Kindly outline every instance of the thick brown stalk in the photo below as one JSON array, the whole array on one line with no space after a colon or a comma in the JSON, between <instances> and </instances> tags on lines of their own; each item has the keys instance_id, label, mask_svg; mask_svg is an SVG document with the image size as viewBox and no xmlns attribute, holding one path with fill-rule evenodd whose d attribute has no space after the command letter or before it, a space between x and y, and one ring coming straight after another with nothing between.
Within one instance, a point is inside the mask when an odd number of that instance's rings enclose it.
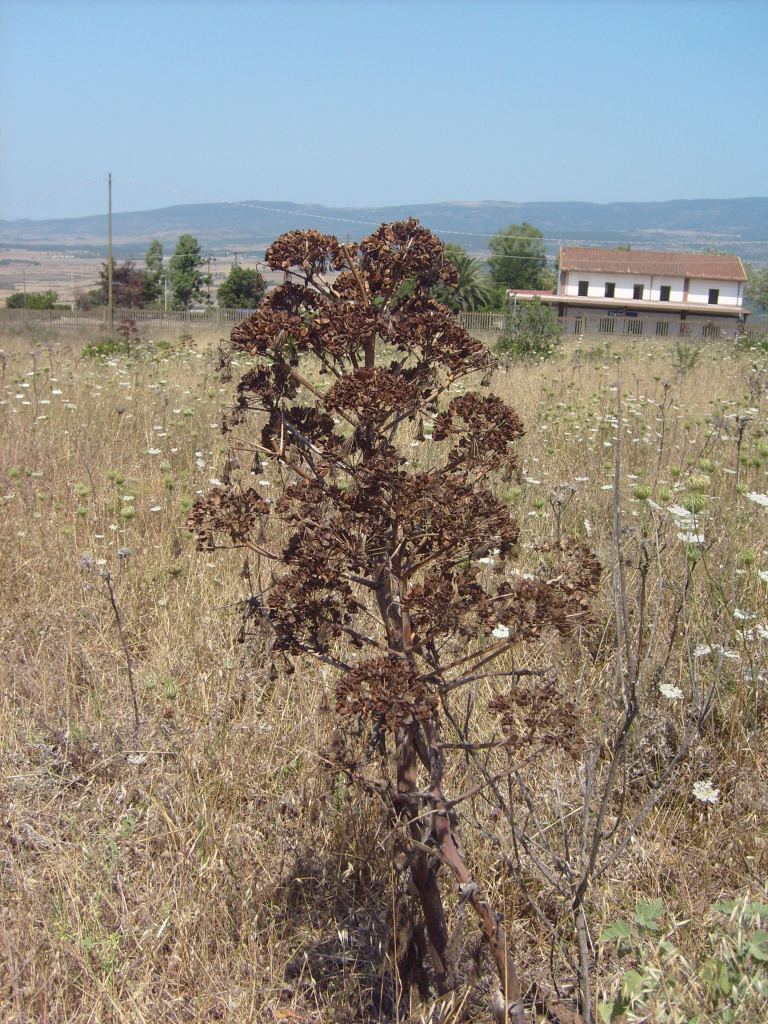
<instances>
[{"instance_id":1,"label":"thick brown stalk","mask_svg":"<svg viewBox=\"0 0 768 1024\"><path fill-rule=\"evenodd\" d=\"M397 740L397 792L404 797L399 808L401 814L409 819L409 832L418 845L411 850L410 863L411 877L419 897L427 933L429 950L434 972L436 988L441 995L449 989L449 982L447 957L448 933L443 905L435 870L421 844L423 821L414 814L416 805L411 796L417 792L417 764L416 731L419 727L414 723L399 730Z\"/></svg>"},{"instance_id":2,"label":"thick brown stalk","mask_svg":"<svg viewBox=\"0 0 768 1024\"><path fill-rule=\"evenodd\" d=\"M432 831L443 861L459 884L461 898L468 901L477 915L484 935L495 962L503 997L507 1006L510 1024L525 1024L525 1014L522 997L522 989L514 963L508 951L506 935L502 916L493 911L480 887L474 879L459 851L452 833L449 814L449 803L442 791L443 755L439 745L437 725L434 721L425 723L424 728L428 744L431 768L430 791L434 808Z\"/></svg>"}]
</instances>

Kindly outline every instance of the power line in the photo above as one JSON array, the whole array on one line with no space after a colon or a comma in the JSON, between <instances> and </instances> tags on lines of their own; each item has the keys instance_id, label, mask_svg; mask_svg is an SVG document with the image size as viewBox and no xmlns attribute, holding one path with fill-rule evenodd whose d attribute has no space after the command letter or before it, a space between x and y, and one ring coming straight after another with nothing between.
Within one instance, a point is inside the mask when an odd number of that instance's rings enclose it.
<instances>
[{"instance_id":1,"label":"power line","mask_svg":"<svg viewBox=\"0 0 768 1024\"><path fill-rule=\"evenodd\" d=\"M40 199L52 197L78 190L92 185L101 183L101 179L91 179L91 180L52 191L34 194L21 199L5 203L0 203L0 208L6 208L14 206L23 205ZM68 220L73 218L64 218Z\"/></svg>"},{"instance_id":2,"label":"power line","mask_svg":"<svg viewBox=\"0 0 768 1024\"><path fill-rule=\"evenodd\" d=\"M327 215L312 212L291 210L279 207L272 207L248 201L230 201L197 193L184 191L165 186L152 185L134 180L115 177L114 180L142 188L177 195L184 198L194 198L205 202L282 214L295 217L304 216L309 218L341 223L348 223L368 227L380 227L380 222ZM499 231L479 232L472 232L446 228L434 227L429 229L440 235L453 234L471 237L488 238L500 233ZM586 241L600 241L598 240L570 239L561 237L535 236L534 240L553 242L561 244L565 241L572 241L583 246ZM758 244L768 245L768 240L749 240L735 239L731 242L725 241L725 244L753 245ZM532 240L532 235L506 235L503 237L518 240Z\"/></svg>"},{"instance_id":3,"label":"power line","mask_svg":"<svg viewBox=\"0 0 768 1024\"><path fill-rule=\"evenodd\" d=\"M378 222L269 206L249 201L231 201L165 186L154 185L132 179L113 176L114 181L138 187L202 201L234 207L251 209L295 217L305 217L310 220L321 220L330 222L354 224L359 226L376 228L380 226ZM515 235L503 235L510 240L535 241L557 243L560 247L565 243L572 243L577 246L586 247L595 242L601 248L605 248L605 239L592 239L543 236ZM39 193L11 203L0 204L0 208L23 204L37 199L55 196L100 183L100 179L93 179L86 182L45 193ZM441 227L429 227L437 235L458 235L466 237L488 239L502 231L473 232ZM723 244L738 247L768 245L768 240L756 240L734 239ZM532 256L499 254L492 257L496 259L517 259L529 260ZM123 259L143 259L144 254L133 254ZM557 257L544 254L546 262L554 262ZM757 260L761 265L764 260ZM673 252L677 250L664 250Z\"/></svg>"}]
</instances>

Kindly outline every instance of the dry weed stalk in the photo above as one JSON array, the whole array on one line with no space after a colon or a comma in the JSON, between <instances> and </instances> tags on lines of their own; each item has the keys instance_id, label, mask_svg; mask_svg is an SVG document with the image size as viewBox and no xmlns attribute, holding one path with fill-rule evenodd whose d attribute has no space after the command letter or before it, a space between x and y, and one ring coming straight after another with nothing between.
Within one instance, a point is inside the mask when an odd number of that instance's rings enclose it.
<instances>
[{"instance_id":1,"label":"dry weed stalk","mask_svg":"<svg viewBox=\"0 0 768 1024\"><path fill-rule=\"evenodd\" d=\"M669 794L693 746L703 733L721 677L722 653L708 682L702 685L695 666L688 622L692 576L698 560L686 552L683 581L676 586L661 565L661 557L667 545L666 525L651 515L652 528L632 532L625 525L621 493L622 471L621 433L618 429L614 444L613 507L611 566L612 626L594 660L604 657L613 678L585 747L579 773L580 791L561 792L556 770L551 798L542 800L513 763L509 763L509 777L515 783L506 790L478 758L477 745L470 742L467 726L457 729L478 765L496 804L496 811L510 827L513 857L506 855L498 838L488 833L475 816L475 824L494 842L542 924L550 928L554 944L557 932L527 883L532 870L553 897L565 906L575 935L580 1013L585 1024L595 1022L593 965L596 953L587 916L587 899L591 885L616 866L658 803ZM691 711L670 755L654 771L644 764L644 719L650 709L650 691L665 680L670 659L679 645L684 648L693 698ZM616 385L616 423L622 420L621 380ZM559 535L561 525L554 500L555 531ZM636 586L630 587L628 573L630 557ZM665 386L662 413L666 407L668 390Z\"/></svg>"},{"instance_id":2,"label":"dry weed stalk","mask_svg":"<svg viewBox=\"0 0 768 1024\"><path fill-rule=\"evenodd\" d=\"M369 753L361 759L340 739L336 766L386 802L401 838L395 862L418 901L420 917L398 959L403 990L447 992L454 984L441 879L447 872L458 886L459 900L473 908L495 963L501 989L494 1010L497 1020L525 1021L524 990L506 927L468 864L456 838L460 804L501 781L488 776L469 792L451 799L446 790L453 763L506 750L512 766L523 751L577 747L575 710L546 671L516 667L514 651L547 632L568 636L584 621L601 572L589 550L571 541L542 547L539 574L505 578L502 567L518 543L518 526L506 505L493 495L493 482L515 470L514 446L524 429L516 413L495 396L457 387L465 378L493 369L490 356L429 293L436 284L455 284L455 273L438 239L411 220L382 226L357 246L311 230L282 235L266 253L268 264L293 278L269 294L260 309L231 332L234 346L257 357L258 365L243 376L225 430L235 430L254 412L261 418L261 436L236 440L225 480L197 502L189 520L201 548L232 546L245 549L251 596L246 603L244 634L271 630L275 657L311 655L337 670L336 709L344 722L370 727ZM414 425L420 438L431 421L434 464L428 471L415 471L402 450L404 425ZM475 693L491 682L496 693L488 706L500 728L481 741L467 739ZM233 464L247 454L254 474L270 463L282 494L270 504ZM444 726L466 715L458 743L443 740ZM364 770L377 761L382 773L374 778ZM458 700L468 694L467 708L459 713ZM498 565L489 582L485 564Z\"/></svg>"}]
</instances>

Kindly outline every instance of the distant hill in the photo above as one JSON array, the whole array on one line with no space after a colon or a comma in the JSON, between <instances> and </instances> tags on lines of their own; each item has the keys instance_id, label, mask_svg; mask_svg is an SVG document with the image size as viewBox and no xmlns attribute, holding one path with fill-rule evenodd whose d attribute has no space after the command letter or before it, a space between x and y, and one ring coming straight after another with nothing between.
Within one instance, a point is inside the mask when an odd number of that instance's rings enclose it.
<instances>
[{"instance_id":1,"label":"distant hill","mask_svg":"<svg viewBox=\"0 0 768 1024\"><path fill-rule=\"evenodd\" d=\"M637 247L672 249L718 249L735 252L748 259L768 259L768 197L717 200L705 199L641 203L614 203L552 202L518 203L497 201L418 204L390 207L341 208L257 200L240 203L188 204L113 215L113 233L116 254L140 251L155 237L166 243L166 251L182 233L190 232L210 251L262 249L279 234L290 229L312 227L351 239L363 237L381 222L413 216L445 238L478 253L485 250L489 236L509 224L527 221L543 230L549 251L555 252L559 242L578 244L631 244ZM106 236L106 215L63 219L0 221L0 245L7 247L92 250L103 254Z\"/></svg>"}]
</instances>

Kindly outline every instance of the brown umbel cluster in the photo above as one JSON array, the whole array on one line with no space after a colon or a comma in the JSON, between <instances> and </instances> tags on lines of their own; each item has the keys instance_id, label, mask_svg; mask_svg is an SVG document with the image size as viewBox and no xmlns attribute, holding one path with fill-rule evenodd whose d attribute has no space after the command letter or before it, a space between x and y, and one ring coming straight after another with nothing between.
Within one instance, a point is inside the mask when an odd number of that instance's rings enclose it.
<instances>
[{"instance_id":1,"label":"brown umbel cluster","mask_svg":"<svg viewBox=\"0 0 768 1024\"><path fill-rule=\"evenodd\" d=\"M439 993L452 984L441 885L451 875L475 910L496 965L511 1022L524 1021L523 994L501 918L492 909L454 840L457 814L443 790L450 769L446 730L458 728L450 709L461 694L493 678L492 710L502 732L484 743L512 751L539 743L573 748L577 733L574 709L561 699L555 683L515 669L517 647L549 630L565 635L580 626L599 577L599 566L587 550L559 545L541 554L539 576L527 579L502 571L518 540L518 525L493 488L516 468L515 446L524 429L518 415L495 396L466 388L494 368L489 352L429 295L434 285L457 283L440 241L414 220L384 225L356 246L315 231L289 232L267 250L266 262L292 278L269 294L257 312L232 330L233 345L259 360L238 383L236 406L226 421L239 464L272 465L278 498L268 503L241 477L197 500L189 524L203 547L236 545L249 552L252 597L246 602L247 630L269 629L276 653L314 656L337 669L336 705L342 722L369 723L381 755L381 785L403 834L412 891L416 892L424 941L412 947L430 950L426 975ZM408 462L408 440L421 436L431 420L430 469L419 471ZM406 980L424 976L424 965L399 963ZM253 417L261 434L239 432ZM472 744L464 731L454 745L466 750Z\"/></svg>"}]
</instances>

